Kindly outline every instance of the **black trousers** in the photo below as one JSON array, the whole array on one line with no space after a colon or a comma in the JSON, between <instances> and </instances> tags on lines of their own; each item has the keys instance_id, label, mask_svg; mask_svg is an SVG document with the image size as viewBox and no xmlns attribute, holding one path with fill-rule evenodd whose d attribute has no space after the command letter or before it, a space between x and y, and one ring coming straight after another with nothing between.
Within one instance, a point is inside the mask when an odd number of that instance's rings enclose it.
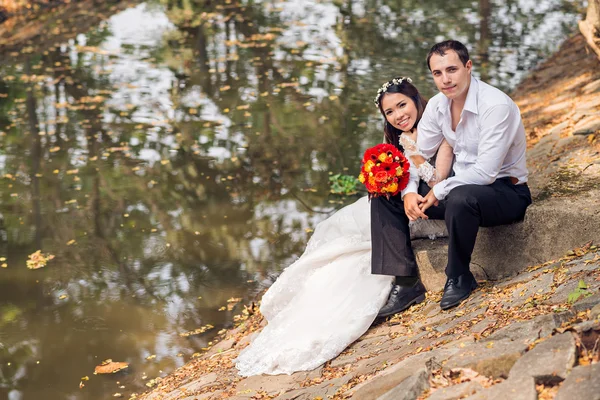
<instances>
[{"instance_id":1,"label":"black trousers","mask_svg":"<svg viewBox=\"0 0 600 400\"><path fill-rule=\"evenodd\" d=\"M509 178L501 178L489 185L465 185L454 188L438 206L432 206L425 213L431 219L444 219L449 233L448 263L445 272L448 277L454 277L469 272L469 267L479 227L488 227L513 223L523 220L527 207L533 202L527 184L513 185ZM418 275L418 269L410 241L409 220L404 211L404 205L399 194L389 199L378 197L371 199L372 267L372 273L377 274L412 277ZM429 187L421 180L418 193L424 196L429 192Z\"/></svg>"}]
</instances>

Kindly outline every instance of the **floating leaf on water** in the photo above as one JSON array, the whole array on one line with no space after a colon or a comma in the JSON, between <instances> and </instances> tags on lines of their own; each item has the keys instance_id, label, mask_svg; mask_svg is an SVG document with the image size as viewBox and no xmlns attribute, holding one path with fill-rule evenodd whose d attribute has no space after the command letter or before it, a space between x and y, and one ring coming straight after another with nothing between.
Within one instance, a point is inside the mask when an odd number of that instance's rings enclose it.
<instances>
[{"instance_id":1,"label":"floating leaf on water","mask_svg":"<svg viewBox=\"0 0 600 400\"><path fill-rule=\"evenodd\" d=\"M71 240L66 243L67 246L74 245L72 244L76 243L76 240L74 239Z\"/></svg>"},{"instance_id":2,"label":"floating leaf on water","mask_svg":"<svg viewBox=\"0 0 600 400\"><path fill-rule=\"evenodd\" d=\"M180 335L178 336L185 337L189 337L189 336L201 334L209 330L214 328L214 326L210 324L201 327L194 330L178 334Z\"/></svg>"},{"instance_id":3,"label":"floating leaf on water","mask_svg":"<svg viewBox=\"0 0 600 400\"><path fill-rule=\"evenodd\" d=\"M41 250L36 251L36 252L29 255L29 260L27 260L27 268L32 269L38 269L46 266L47 262L53 259L56 256L49 254L45 255L41 253Z\"/></svg>"},{"instance_id":4,"label":"floating leaf on water","mask_svg":"<svg viewBox=\"0 0 600 400\"><path fill-rule=\"evenodd\" d=\"M156 355L152 354L154 355L147 356L146 359L147 360L151 360L156 358Z\"/></svg>"},{"instance_id":5,"label":"floating leaf on water","mask_svg":"<svg viewBox=\"0 0 600 400\"><path fill-rule=\"evenodd\" d=\"M59 300L63 300L68 298L68 296L64 294L60 296L59 295Z\"/></svg>"},{"instance_id":6,"label":"floating leaf on water","mask_svg":"<svg viewBox=\"0 0 600 400\"><path fill-rule=\"evenodd\" d=\"M125 362L113 362L112 359L108 359L103 361L100 365L96 366L94 372L97 374L106 374L115 373L124 369L128 368L129 364Z\"/></svg>"}]
</instances>

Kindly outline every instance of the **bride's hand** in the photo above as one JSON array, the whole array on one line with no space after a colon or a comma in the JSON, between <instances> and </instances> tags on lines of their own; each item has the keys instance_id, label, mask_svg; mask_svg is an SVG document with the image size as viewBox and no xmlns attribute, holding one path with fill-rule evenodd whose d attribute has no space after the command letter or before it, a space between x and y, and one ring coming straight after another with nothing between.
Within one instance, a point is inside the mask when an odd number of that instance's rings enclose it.
<instances>
[{"instance_id":1,"label":"bride's hand","mask_svg":"<svg viewBox=\"0 0 600 400\"><path fill-rule=\"evenodd\" d=\"M404 196L403 200L405 212L410 221L414 221L419 218L428 219L428 218L420 208L420 203L424 201L423 197L417 193L408 193Z\"/></svg>"}]
</instances>

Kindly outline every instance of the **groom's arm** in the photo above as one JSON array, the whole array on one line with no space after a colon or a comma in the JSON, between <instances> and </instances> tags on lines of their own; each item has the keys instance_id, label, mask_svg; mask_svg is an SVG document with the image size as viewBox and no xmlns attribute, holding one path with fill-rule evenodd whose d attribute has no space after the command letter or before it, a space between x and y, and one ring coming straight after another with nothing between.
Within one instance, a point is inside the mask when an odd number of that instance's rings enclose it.
<instances>
[{"instance_id":1,"label":"groom's arm","mask_svg":"<svg viewBox=\"0 0 600 400\"><path fill-rule=\"evenodd\" d=\"M436 117L437 109L437 104L434 97L428 104L425 109L417 128L417 147L423 154L426 159L431 159L436 153L444 138L441 127Z\"/></svg>"}]
</instances>

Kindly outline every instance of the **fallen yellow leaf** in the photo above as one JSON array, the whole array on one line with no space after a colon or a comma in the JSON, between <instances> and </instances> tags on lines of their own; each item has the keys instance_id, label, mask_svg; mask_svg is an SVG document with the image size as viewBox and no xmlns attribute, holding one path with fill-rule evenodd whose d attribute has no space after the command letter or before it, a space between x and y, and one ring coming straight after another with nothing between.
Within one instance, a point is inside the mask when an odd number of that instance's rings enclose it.
<instances>
[{"instance_id":1,"label":"fallen yellow leaf","mask_svg":"<svg viewBox=\"0 0 600 400\"><path fill-rule=\"evenodd\" d=\"M112 359L107 359L100 365L96 366L94 372L97 374L104 374L115 373L129 367L129 364L125 362L113 362Z\"/></svg>"}]
</instances>

